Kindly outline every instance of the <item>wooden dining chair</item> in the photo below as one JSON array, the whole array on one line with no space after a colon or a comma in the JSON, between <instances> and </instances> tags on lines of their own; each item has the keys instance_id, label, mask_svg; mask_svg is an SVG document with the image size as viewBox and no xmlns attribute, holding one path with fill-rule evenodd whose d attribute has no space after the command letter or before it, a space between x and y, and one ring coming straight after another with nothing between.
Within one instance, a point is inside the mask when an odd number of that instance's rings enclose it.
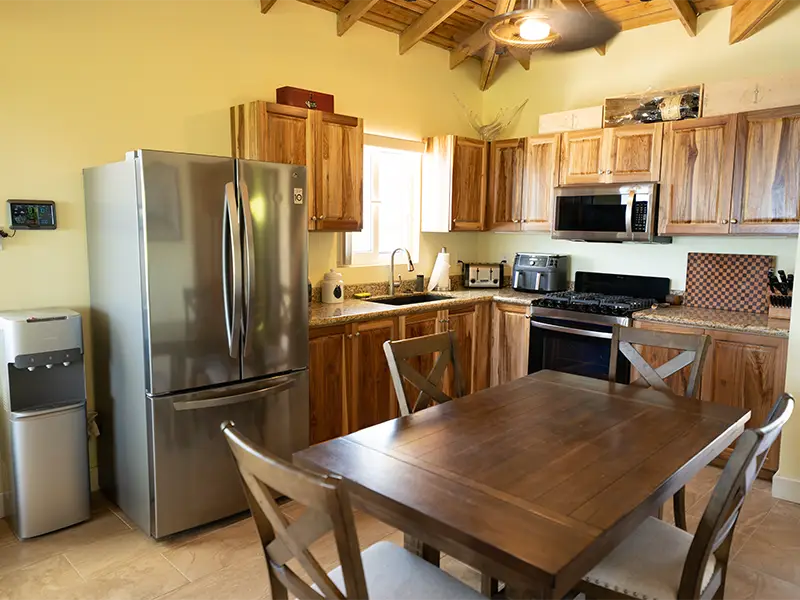
<instances>
[{"instance_id":1,"label":"wooden dining chair","mask_svg":"<svg viewBox=\"0 0 800 600\"><path fill-rule=\"evenodd\" d=\"M620 352L638 372L641 378L631 384L667 391L673 391L664 379L687 367L691 366L684 396L697 399L701 387L703 368L711 336L656 331L615 325L613 329L609 375L609 381L616 381L618 357ZM664 348L683 351L657 368L650 365L634 345ZM675 524L685 531L687 529L686 514L685 488L681 488L673 497L673 508Z\"/></svg>"},{"instance_id":2,"label":"wooden dining chair","mask_svg":"<svg viewBox=\"0 0 800 600\"><path fill-rule=\"evenodd\" d=\"M397 341L386 341L383 346L397 396L401 416L405 416L428 407L434 402L439 404L453 400L439 388L447 366L452 365L454 377L454 397L461 397L464 392L464 382L453 332L446 332ZM434 353L440 354L426 377L409 364L410 359ZM413 405L409 405L402 379L409 381L411 385L418 389L419 393Z\"/></svg>"},{"instance_id":3,"label":"wooden dining chair","mask_svg":"<svg viewBox=\"0 0 800 600\"><path fill-rule=\"evenodd\" d=\"M753 484L764 458L794 409L794 399L785 393L778 401L774 417L769 424L761 428L747 431L741 436L716 485L694 536L661 520L650 517L583 578L574 591L584 593L587 599L597 598L674 599L720 599L724 597L725 581L733 534L746 496Z\"/></svg>"},{"instance_id":4,"label":"wooden dining chair","mask_svg":"<svg viewBox=\"0 0 800 600\"><path fill-rule=\"evenodd\" d=\"M231 421L220 424L237 464L265 556L272 600L286 600L289 592L299 599L341 598L364 599L370 597L385 599L394 598L481 599L480 594L433 565L390 542L379 542L360 552L353 514L348 494L339 478L333 475L321 475L301 469L257 447L238 432ZM309 550L312 543L332 530L340 566L327 573ZM293 522L289 521L273 498L285 496L306 507L305 512ZM308 584L289 563L294 559L313 584Z\"/></svg>"}]
</instances>

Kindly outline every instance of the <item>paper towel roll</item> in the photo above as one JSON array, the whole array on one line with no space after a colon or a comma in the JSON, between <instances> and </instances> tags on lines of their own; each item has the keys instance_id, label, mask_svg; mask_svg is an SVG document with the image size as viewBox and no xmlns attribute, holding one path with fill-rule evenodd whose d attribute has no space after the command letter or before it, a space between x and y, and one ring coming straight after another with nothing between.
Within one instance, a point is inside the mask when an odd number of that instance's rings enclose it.
<instances>
[{"instance_id":1,"label":"paper towel roll","mask_svg":"<svg viewBox=\"0 0 800 600\"><path fill-rule=\"evenodd\" d=\"M428 292L435 290L446 291L450 289L450 280L449 276L450 270L450 257L444 246L441 251L437 256L428 285Z\"/></svg>"}]
</instances>

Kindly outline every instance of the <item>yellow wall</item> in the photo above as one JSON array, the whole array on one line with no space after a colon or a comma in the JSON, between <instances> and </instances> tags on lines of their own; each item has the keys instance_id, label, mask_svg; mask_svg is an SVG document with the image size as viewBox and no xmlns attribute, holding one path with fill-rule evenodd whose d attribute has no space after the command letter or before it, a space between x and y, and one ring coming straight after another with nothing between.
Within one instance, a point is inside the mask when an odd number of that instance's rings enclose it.
<instances>
[{"instance_id":1,"label":"yellow wall","mask_svg":"<svg viewBox=\"0 0 800 600\"><path fill-rule=\"evenodd\" d=\"M60 225L56 232L21 232L0 251L0 270L7 285L0 301L0 309L61 305L82 308L89 304L81 168L122 159L126 151L139 147L230 155L228 106L252 99L274 99L274 89L287 84L334 93L337 111L364 117L366 131L420 140L423 135L471 131L453 96L453 92L480 112L481 95L475 84L478 66L449 71L447 53L422 43L401 58L397 51L398 36L358 23L342 38L336 37L335 14L292 1L279 1L267 16L260 15L257 0L159 1L0 2L0 198L40 198L56 200ZM313 233L310 244L310 275L315 284L335 262L335 234ZM476 246L473 234L446 237L447 248L458 258L476 259L468 251ZM443 236L423 235L420 272L429 272ZM388 274L385 268L348 268L344 274L347 282L382 280Z\"/></svg>"}]
</instances>

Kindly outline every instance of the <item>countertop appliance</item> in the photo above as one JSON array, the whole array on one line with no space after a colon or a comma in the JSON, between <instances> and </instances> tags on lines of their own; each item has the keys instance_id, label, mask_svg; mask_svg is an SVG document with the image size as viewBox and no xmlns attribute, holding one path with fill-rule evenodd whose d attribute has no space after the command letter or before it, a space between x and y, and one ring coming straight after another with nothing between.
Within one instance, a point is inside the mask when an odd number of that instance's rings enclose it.
<instances>
[{"instance_id":1,"label":"countertop appliance","mask_svg":"<svg viewBox=\"0 0 800 600\"><path fill-rule=\"evenodd\" d=\"M604 185L589 187L564 187L556 189L554 216L552 230L552 238L568 240L606 242L646 242L671 243L672 237L660 236L657 230L658 222L658 185L653 183L643 184Z\"/></svg>"},{"instance_id":2,"label":"countertop appliance","mask_svg":"<svg viewBox=\"0 0 800 600\"><path fill-rule=\"evenodd\" d=\"M517 253L515 256L512 275L512 288L518 291L537 292L554 292L568 289L569 257L564 255L533 253Z\"/></svg>"},{"instance_id":3,"label":"countertop appliance","mask_svg":"<svg viewBox=\"0 0 800 600\"><path fill-rule=\"evenodd\" d=\"M219 425L229 419L250 439L285 459L309 444L306 167L137 149L122 162L84 170L96 400L101 434L98 440L100 486L140 528L158 538L244 511L247 506L235 465Z\"/></svg>"},{"instance_id":4,"label":"countertop appliance","mask_svg":"<svg viewBox=\"0 0 800 600\"><path fill-rule=\"evenodd\" d=\"M459 261L462 265L462 272L463 286L466 288L499 288L503 286L505 265L505 260L498 263L466 263Z\"/></svg>"},{"instance_id":5,"label":"countertop appliance","mask_svg":"<svg viewBox=\"0 0 800 600\"><path fill-rule=\"evenodd\" d=\"M576 275L575 290L548 294L532 302L528 373L548 369L607 380L610 360L612 329L615 324L631 326L633 312L651 307L653 303L665 301L670 285L669 278L649 277L578 271ZM620 353L616 378L619 383L630 383L631 364Z\"/></svg>"},{"instance_id":6,"label":"countertop appliance","mask_svg":"<svg viewBox=\"0 0 800 600\"><path fill-rule=\"evenodd\" d=\"M0 389L2 422L0 426L0 457L2 481L8 482L6 509L16 536L23 539L40 535L90 519L90 491L86 409L86 395L81 317L76 311L64 309L0 312Z\"/></svg>"}]
</instances>

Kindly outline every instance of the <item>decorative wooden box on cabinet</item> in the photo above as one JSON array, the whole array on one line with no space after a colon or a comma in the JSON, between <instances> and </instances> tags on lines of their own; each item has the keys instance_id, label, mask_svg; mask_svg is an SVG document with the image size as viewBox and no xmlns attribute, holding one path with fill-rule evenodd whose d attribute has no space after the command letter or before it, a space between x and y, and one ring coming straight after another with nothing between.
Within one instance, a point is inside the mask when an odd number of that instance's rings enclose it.
<instances>
[{"instance_id":1,"label":"decorative wooden box on cabinet","mask_svg":"<svg viewBox=\"0 0 800 600\"><path fill-rule=\"evenodd\" d=\"M423 157L422 202L423 207L421 223L423 232L471 231L483 231L486 226L486 186L488 143L483 141L459 136L447 135L425 139L426 149Z\"/></svg>"},{"instance_id":2,"label":"decorative wooden box on cabinet","mask_svg":"<svg viewBox=\"0 0 800 600\"><path fill-rule=\"evenodd\" d=\"M640 321L635 321L635 327L650 330L709 335L712 341L705 363L700 398L705 401L727 404L751 411L751 419L746 426L750 428L760 426L766 418L772 406L784 389L785 383L788 339L779 337L697 328ZM642 349L642 354L649 364L659 366L680 352L673 350L650 347ZM685 395L688 367L667 379L673 391L681 395ZM774 473L778 467L779 444L774 444L763 468ZM727 459L730 454L728 449L721 457Z\"/></svg>"},{"instance_id":3,"label":"decorative wooden box on cabinet","mask_svg":"<svg viewBox=\"0 0 800 600\"><path fill-rule=\"evenodd\" d=\"M231 107L232 155L239 158L307 166L307 197L309 230L340 231L359 231L363 226L363 119L261 101Z\"/></svg>"},{"instance_id":4,"label":"decorative wooden box on cabinet","mask_svg":"<svg viewBox=\"0 0 800 600\"><path fill-rule=\"evenodd\" d=\"M550 231L555 187L558 181L560 135L545 135L515 139L490 142L490 180L488 206L488 229L498 231Z\"/></svg>"},{"instance_id":5,"label":"decorative wooden box on cabinet","mask_svg":"<svg viewBox=\"0 0 800 600\"><path fill-rule=\"evenodd\" d=\"M560 185L587 185L603 183L637 183L653 181L659 181L661 173L661 160L663 129L663 123L654 123L593 130L566 132L562 134L561 149Z\"/></svg>"}]
</instances>

